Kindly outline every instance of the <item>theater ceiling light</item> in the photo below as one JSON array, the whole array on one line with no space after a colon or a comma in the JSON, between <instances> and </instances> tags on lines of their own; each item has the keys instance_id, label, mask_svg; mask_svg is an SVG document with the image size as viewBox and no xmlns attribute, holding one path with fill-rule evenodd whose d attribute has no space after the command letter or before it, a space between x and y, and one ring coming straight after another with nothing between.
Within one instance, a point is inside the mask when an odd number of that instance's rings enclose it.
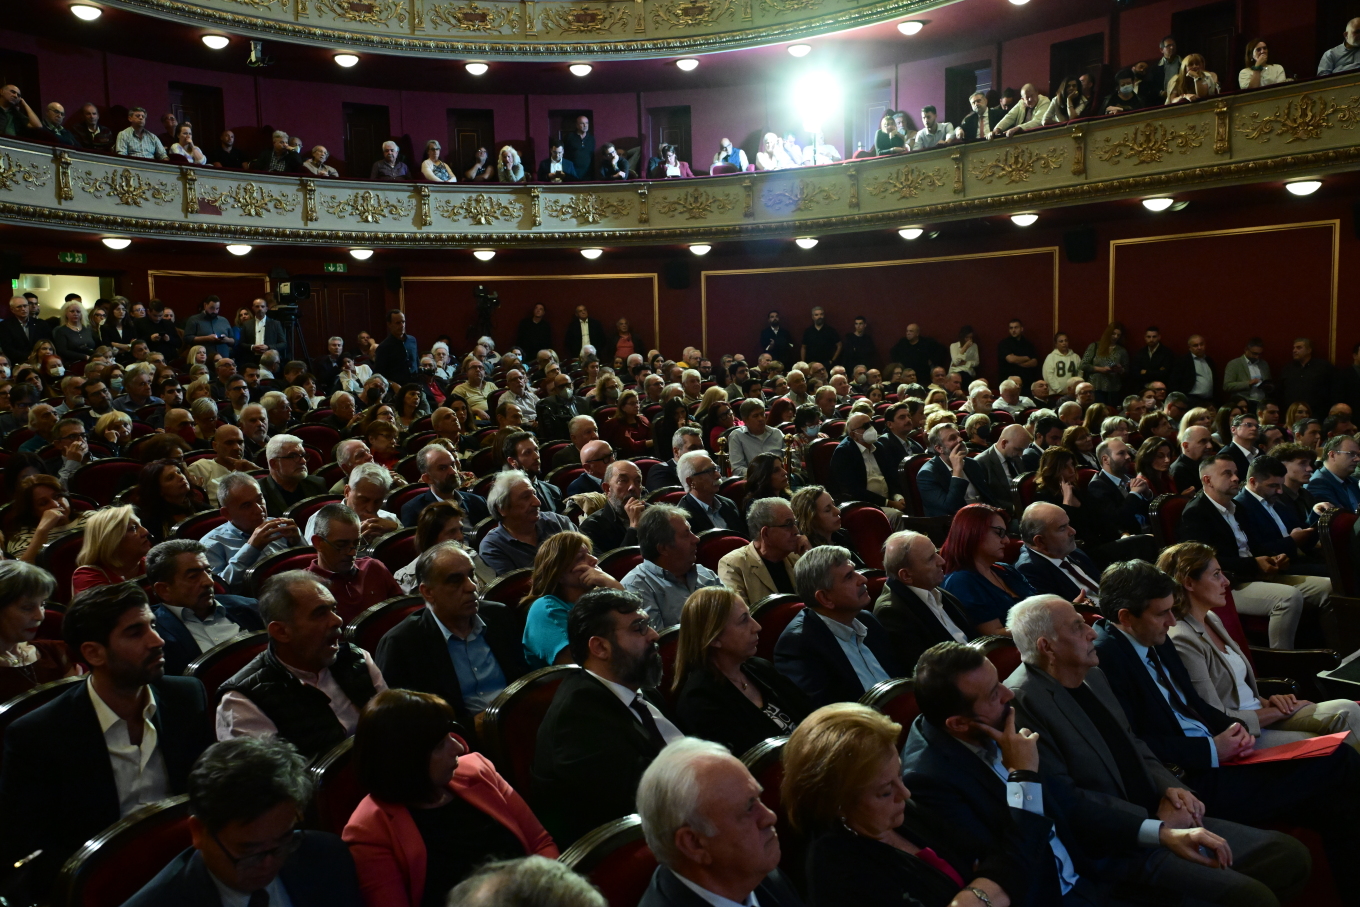
<instances>
[{"instance_id":1,"label":"theater ceiling light","mask_svg":"<svg viewBox=\"0 0 1360 907\"><path fill-rule=\"evenodd\" d=\"M812 49L811 45L805 44L794 44L787 47L788 52L793 56L797 58L801 58L806 56L810 53Z\"/></svg>"},{"instance_id":2,"label":"theater ceiling light","mask_svg":"<svg viewBox=\"0 0 1360 907\"><path fill-rule=\"evenodd\" d=\"M802 249L809 250L815 247L818 243L818 239L810 237L802 237L795 240L797 246Z\"/></svg>"},{"instance_id":3,"label":"theater ceiling light","mask_svg":"<svg viewBox=\"0 0 1360 907\"><path fill-rule=\"evenodd\" d=\"M1174 203L1174 199L1167 197L1155 197L1142 200L1143 206L1150 211L1157 212L1162 212L1172 207Z\"/></svg>"},{"instance_id":4,"label":"theater ceiling light","mask_svg":"<svg viewBox=\"0 0 1360 907\"><path fill-rule=\"evenodd\" d=\"M920 238L924 233L923 228L916 227L899 229L898 233L904 240L914 240Z\"/></svg>"},{"instance_id":5,"label":"theater ceiling light","mask_svg":"<svg viewBox=\"0 0 1360 907\"><path fill-rule=\"evenodd\" d=\"M360 61L357 55L349 53L336 53L333 58L337 64L344 68L350 68L354 66Z\"/></svg>"},{"instance_id":6,"label":"theater ceiling light","mask_svg":"<svg viewBox=\"0 0 1360 907\"><path fill-rule=\"evenodd\" d=\"M580 250L580 254L588 260L594 260L599 258L603 254L603 250L598 248L588 248Z\"/></svg>"},{"instance_id":7,"label":"theater ceiling light","mask_svg":"<svg viewBox=\"0 0 1360 907\"><path fill-rule=\"evenodd\" d=\"M578 63L570 65L569 70L574 76L583 77L591 73L593 68L589 63Z\"/></svg>"},{"instance_id":8,"label":"theater ceiling light","mask_svg":"<svg viewBox=\"0 0 1360 907\"><path fill-rule=\"evenodd\" d=\"M371 258L374 254L374 250L366 248L355 248L348 251L350 255L357 260L361 261L365 261Z\"/></svg>"},{"instance_id":9,"label":"theater ceiling light","mask_svg":"<svg viewBox=\"0 0 1360 907\"><path fill-rule=\"evenodd\" d=\"M687 72L692 71L699 66L699 60L694 58L683 58L675 61L676 66L683 71Z\"/></svg>"},{"instance_id":10,"label":"theater ceiling light","mask_svg":"<svg viewBox=\"0 0 1360 907\"><path fill-rule=\"evenodd\" d=\"M924 27L924 23L920 21L905 21L898 24L897 28L903 35L910 36L918 34Z\"/></svg>"},{"instance_id":11,"label":"theater ceiling light","mask_svg":"<svg viewBox=\"0 0 1360 907\"><path fill-rule=\"evenodd\" d=\"M243 256L251 252L253 247L247 244L230 244L225 247L228 252L235 256Z\"/></svg>"},{"instance_id":12,"label":"theater ceiling light","mask_svg":"<svg viewBox=\"0 0 1360 907\"><path fill-rule=\"evenodd\" d=\"M1285 188L1293 195L1301 197L1310 195L1319 190L1322 184L1320 180L1304 180L1294 182L1286 183Z\"/></svg>"},{"instance_id":13,"label":"theater ceiling light","mask_svg":"<svg viewBox=\"0 0 1360 907\"><path fill-rule=\"evenodd\" d=\"M1038 218L1037 214L1030 213L1012 215L1011 219L1016 226L1025 227L1030 226L1037 222Z\"/></svg>"},{"instance_id":14,"label":"theater ceiling light","mask_svg":"<svg viewBox=\"0 0 1360 907\"><path fill-rule=\"evenodd\" d=\"M473 250L474 257L481 261L490 261L495 257L496 253L494 250L486 249Z\"/></svg>"},{"instance_id":15,"label":"theater ceiling light","mask_svg":"<svg viewBox=\"0 0 1360 907\"><path fill-rule=\"evenodd\" d=\"M220 50L226 48L230 42L228 37L221 35L213 35L212 34L202 36L202 42L211 49L216 50Z\"/></svg>"},{"instance_id":16,"label":"theater ceiling light","mask_svg":"<svg viewBox=\"0 0 1360 907\"><path fill-rule=\"evenodd\" d=\"M1009 0L1014 5L1021 6L1027 4L1030 0Z\"/></svg>"},{"instance_id":17,"label":"theater ceiling light","mask_svg":"<svg viewBox=\"0 0 1360 907\"><path fill-rule=\"evenodd\" d=\"M121 250L125 249L131 244L131 240L127 238L115 237L107 237L102 239L102 243L111 250Z\"/></svg>"},{"instance_id":18,"label":"theater ceiling light","mask_svg":"<svg viewBox=\"0 0 1360 907\"><path fill-rule=\"evenodd\" d=\"M484 62L469 62L465 64L465 69L470 75L477 76L484 75L489 69L489 65Z\"/></svg>"},{"instance_id":19,"label":"theater ceiling light","mask_svg":"<svg viewBox=\"0 0 1360 907\"><path fill-rule=\"evenodd\" d=\"M697 256L702 256L707 254L712 249L711 245L703 243L696 244L691 244L688 249Z\"/></svg>"},{"instance_id":20,"label":"theater ceiling light","mask_svg":"<svg viewBox=\"0 0 1360 907\"><path fill-rule=\"evenodd\" d=\"M71 7L71 12L79 18L85 21L93 21L97 19L103 14L100 8L86 4L76 4Z\"/></svg>"}]
</instances>

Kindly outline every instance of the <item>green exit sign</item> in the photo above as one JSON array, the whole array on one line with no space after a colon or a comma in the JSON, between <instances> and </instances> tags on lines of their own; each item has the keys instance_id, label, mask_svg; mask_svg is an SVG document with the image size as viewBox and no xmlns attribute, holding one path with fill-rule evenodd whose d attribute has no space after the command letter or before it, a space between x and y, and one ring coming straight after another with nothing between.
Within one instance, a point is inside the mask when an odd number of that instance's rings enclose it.
<instances>
[{"instance_id":1,"label":"green exit sign","mask_svg":"<svg viewBox=\"0 0 1360 907\"><path fill-rule=\"evenodd\" d=\"M62 252L58 254L59 262L67 264L85 264L87 260L86 254L77 252Z\"/></svg>"},{"instance_id":2,"label":"green exit sign","mask_svg":"<svg viewBox=\"0 0 1360 907\"><path fill-rule=\"evenodd\" d=\"M323 263L323 270L326 272L343 273L347 273L347 263L338 262L336 263Z\"/></svg>"}]
</instances>

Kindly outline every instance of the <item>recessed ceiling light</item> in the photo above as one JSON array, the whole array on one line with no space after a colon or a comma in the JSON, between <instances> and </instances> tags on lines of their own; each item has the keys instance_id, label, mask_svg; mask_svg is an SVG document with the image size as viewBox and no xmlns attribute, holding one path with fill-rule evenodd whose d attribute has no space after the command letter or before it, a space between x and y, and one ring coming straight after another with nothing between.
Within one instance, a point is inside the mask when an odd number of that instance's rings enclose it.
<instances>
[{"instance_id":1,"label":"recessed ceiling light","mask_svg":"<svg viewBox=\"0 0 1360 907\"><path fill-rule=\"evenodd\" d=\"M910 228L905 228L898 231L900 236L906 240L913 240L917 239L924 234L924 230L921 228L914 227Z\"/></svg>"},{"instance_id":2,"label":"recessed ceiling light","mask_svg":"<svg viewBox=\"0 0 1360 907\"><path fill-rule=\"evenodd\" d=\"M72 13L79 18L85 21L93 21L99 18L102 14L102 9L97 7L85 4L75 4L70 8Z\"/></svg>"},{"instance_id":3,"label":"recessed ceiling light","mask_svg":"<svg viewBox=\"0 0 1360 907\"><path fill-rule=\"evenodd\" d=\"M813 248L818 244L818 240L816 238L808 237L802 237L795 240L797 246L805 250L809 250Z\"/></svg>"},{"instance_id":4,"label":"recessed ceiling light","mask_svg":"<svg viewBox=\"0 0 1360 907\"><path fill-rule=\"evenodd\" d=\"M202 42L211 49L216 50L220 50L225 48L230 44L230 40L227 36L210 34L202 36Z\"/></svg>"},{"instance_id":5,"label":"recessed ceiling light","mask_svg":"<svg viewBox=\"0 0 1360 907\"><path fill-rule=\"evenodd\" d=\"M1038 214L1029 213L1021 214L1012 215L1011 219L1016 226L1025 227L1031 226L1038 221Z\"/></svg>"},{"instance_id":6,"label":"recessed ceiling light","mask_svg":"<svg viewBox=\"0 0 1360 907\"><path fill-rule=\"evenodd\" d=\"M697 256L702 256L707 254L712 249L711 245L704 243L700 243L696 244L691 244L688 249Z\"/></svg>"},{"instance_id":7,"label":"recessed ceiling light","mask_svg":"<svg viewBox=\"0 0 1360 907\"><path fill-rule=\"evenodd\" d=\"M570 65L569 70L574 76L583 77L591 73L593 68L590 64L584 63L579 63Z\"/></svg>"},{"instance_id":8,"label":"recessed ceiling light","mask_svg":"<svg viewBox=\"0 0 1360 907\"><path fill-rule=\"evenodd\" d=\"M1150 211L1157 212L1161 212L1170 208L1174 203L1174 199L1167 197L1155 197L1142 200L1143 206Z\"/></svg>"},{"instance_id":9,"label":"recessed ceiling light","mask_svg":"<svg viewBox=\"0 0 1360 907\"><path fill-rule=\"evenodd\" d=\"M680 69L687 72L692 71L699 66L699 60L692 58L683 58L675 61L675 65Z\"/></svg>"},{"instance_id":10,"label":"recessed ceiling light","mask_svg":"<svg viewBox=\"0 0 1360 907\"><path fill-rule=\"evenodd\" d=\"M788 46L787 51L796 58L801 58L806 56L810 53L812 49L811 45L805 44L796 44Z\"/></svg>"},{"instance_id":11,"label":"recessed ceiling light","mask_svg":"<svg viewBox=\"0 0 1360 907\"><path fill-rule=\"evenodd\" d=\"M117 250L121 250L125 249L131 244L131 240L127 238L113 237L107 237L102 239L102 243L110 249Z\"/></svg>"},{"instance_id":12,"label":"recessed ceiling light","mask_svg":"<svg viewBox=\"0 0 1360 907\"><path fill-rule=\"evenodd\" d=\"M359 57L351 53L336 53L333 58L337 64L344 68L350 68L356 65L359 61Z\"/></svg>"},{"instance_id":13,"label":"recessed ceiling light","mask_svg":"<svg viewBox=\"0 0 1360 907\"><path fill-rule=\"evenodd\" d=\"M1010 0L1011 4L1019 6L1024 5L1030 1L1028 0Z\"/></svg>"},{"instance_id":14,"label":"recessed ceiling light","mask_svg":"<svg viewBox=\"0 0 1360 907\"><path fill-rule=\"evenodd\" d=\"M918 34L924 27L924 23L920 21L905 21L898 24L897 28L903 35L910 36Z\"/></svg>"},{"instance_id":15,"label":"recessed ceiling light","mask_svg":"<svg viewBox=\"0 0 1360 907\"><path fill-rule=\"evenodd\" d=\"M357 260L361 261L365 261L371 258L374 254L374 250L366 248L355 248L348 251L350 255Z\"/></svg>"},{"instance_id":16,"label":"recessed ceiling light","mask_svg":"<svg viewBox=\"0 0 1360 907\"><path fill-rule=\"evenodd\" d=\"M1301 197L1310 195L1319 190L1322 184L1320 180L1304 180L1294 182L1286 183L1285 188L1293 195Z\"/></svg>"},{"instance_id":17,"label":"recessed ceiling light","mask_svg":"<svg viewBox=\"0 0 1360 907\"><path fill-rule=\"evenodd\" d=\"M489 69L489 65L484 62L469 62L465 64L465 70L471 75L476 76L480 76L486 73Z\"/></svg>"},{"instance_id":18,"label":"recessed ceiling light","mask_svg":"<svg viewBox=\"0 0 1360 907\"><path fill-rule=\"evenodd\" d=\"M603 250L598 248L588 248L580 250L580 254L588 260L594 260L599 258L603 254Z\"/></svg>"},{"instance_id":19,"label":"recessed ceiling light","mask_svg":"<svg viewBox=\"0 0 1360 907\"><path fill-rule=\"evenodd\" d=\"M491 260L495 257L496 253L494 250L486 249L473 250L474 257L481 261L487 261Z\"/></svg>"},{"instance_id":20,"label":"recessed ceiling light","mask_svg":"<svg viewBox=\"0 0 1360 907\"><path fill-rule=\"evenodd\" d=\"M252 251L253 246L246 244L230 244L225 247L227 251L235 256L242 256L247 254Z\"/></svg>"}]
</instances>

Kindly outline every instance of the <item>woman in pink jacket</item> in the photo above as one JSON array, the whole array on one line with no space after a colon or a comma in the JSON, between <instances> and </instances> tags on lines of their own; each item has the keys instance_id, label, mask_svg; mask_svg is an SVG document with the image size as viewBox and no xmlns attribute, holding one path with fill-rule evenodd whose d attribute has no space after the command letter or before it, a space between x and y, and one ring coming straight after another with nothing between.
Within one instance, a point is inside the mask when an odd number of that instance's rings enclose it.
<instances>
[{"instance_id":1,"label":"woman in pink jacket","mask_svg":"<svg viewBox=\"0 0 1360 907\"><path fill-rule=\"evenodd\" d=\"M444 904L448 891L485 861L537 854L556 859L559 850L525 802L482 756L470 753L457 733L453 710L442 698L429 694L397 689L381 692L366 705L356 729L354 755L359 782L370 792L353 813L342 834L354 858L367 907L421 907Z\"/></svg>"}]
</instances>

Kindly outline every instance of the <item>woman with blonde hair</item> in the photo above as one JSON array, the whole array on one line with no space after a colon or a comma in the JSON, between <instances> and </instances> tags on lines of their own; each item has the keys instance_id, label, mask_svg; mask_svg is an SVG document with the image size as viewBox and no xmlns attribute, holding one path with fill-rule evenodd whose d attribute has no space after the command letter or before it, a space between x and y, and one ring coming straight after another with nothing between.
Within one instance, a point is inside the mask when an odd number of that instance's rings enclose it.
<instances>
[{"instance_id":1,"label":"woman with blonde hair","mask_svg":"<svg viewBox=\"0 0 1360 907\"><path fill-rule=\"evenodd\" d=\"M1216 74L1205 70L1205 58L1196 52L1183 58L1179 72L1170 79L1166 88L1167 105L1200 100L1218 95L1220 90Z\"/></svg>"},{"instance_id":2,"label":"woman with blonde hair","mask_svg":"<svg viewBox=\"0 0 1360 907\"><path fill-rule=\"evenodd\" d=\"M688 597L682 609L672 689L677 692L676 711L679 726L686 734L721 743L738 757L767 737L788 735L811 711L811 703L798 687L781 675L768 660L755 657L761 628L740 596L721 586L700 588Z\"/></svg>"},{"instance_id":3,"label":"woman with blonde hair","mask_svg":"<svg viewBox=\"0 0 1360 907\"><path fill-rule=\"evenodd\" d=\"M983 903L971 890L983 891L992 907L1010 907L1009 891L1022 895L1028 884L1022 860L1006 851L991 855L978 866L956 866L932 848L928 839L932 825L907 808L911 793L903 784L898 739L903 727L874 709L858 703L842 702L818 708L799 725L784 747L781 799L791 826L809 840L805 862L809 906L911 904L921 907L945 907L950 904ZM1046 840L1029 843L1047 848Z\"/></svg>"},{"instance_id":4,"label":"woman with blonde hair","mask_svg":"<svg viewBox=\"0 0 1360 907\"><path fill-rule=\"evenodd\" d=\"M1083 415L1082 424L1092 436L1098 440L1101 435L1101 427L1108 414L1108 409L1105 404L1097 402L1088 406Z\"/></svg>"},{"instance_id":5,"label":"woman with blonde hair","mask_svg":"<svg viewBox=\"0 0 1360 907\"><path fill-rule=\"evenodd\" d=\"M1090 344L1084 354L1081 365L1087 381L1093 385L1097 400L1102 403L1117 403L1125 375L1129 367L1129 354L1122 344L1125 329L1121 322L1110 322L1098 341Z\"/></svg>"},{"instance_id":6,"label":"woman with blonde hair","mask_svg":"<svg viewBox=\"0 0 1360 907\"><path fill-rule=\"evenodd\" d=\"M43 360L47 357L56 355L56 349L52 340L42 339L35 342L25 363L12 363L12 367L16 377L20 365L26 364L36 371L40 370Z\"/></svg>"},{"instance_id":7,"label":"woman with blonde hair","mask_svg":"<svg viewBox=\"0 0 1360 907\"><path fill-rule=\"evenodd\" d=\"M195 365L208 365L211 360L207 348L202 345L194 345L189 348L185 356L186 367L191 367Z\"/></svg>"},{"instance_id":8,"label":"woman with blonde hair","mask_svg":"<svg viewBox=\"0 0 1360 907\"><path fill-rule=\"evenodd\" d=\"M522 183L526 181L526 173L519 154L511 145L504 145L498 154L497 173L498 181L502 183Z\"/></svg>"},{"instance_id":9,"label":"woman with blonde hair","mask_svg":"<svg viewBox=\"0 0 1360 907\"><path fill-rule=\"evenodd\" d=\"M151 546L150 536L134 514L132 505L126 505L99 510L86 521L83 544L76 560L78 566L72 577L72 595L97 586L117 584L144 573L144 559Z\"/></svg>"},{"instance_id":10,"label":"woman with blonde hair","mask_svg":"<svg viewBox=\"0 0 1360 907\"><path fill-rule=\"evenodd\" d=\"M525 613L523 644L525 660L531 669L572 662L567 635L567 619L575 602L594 588L622 589L620 582L598 568L589 537L579 532L561 532L546 538L535 555L530 591L521 599L520 607Z\"/></svg>"},{"instance_id":11,"label":"woman with blonde hair","mask_svg":"<svg viewBox=\"0 0 1360 907\"><path fill-rule=\"evenodd\" d=\"M215 401L210 397L196 399L188 406L193 420L193 430L196 447L202 448L206 445L210 446L215 436L216 431L219 426L219 412Z\"/></svg>"},{"instance_id":12,"label":"woman with blonde hair","mask_svg":"<svg viewBox=\"0 0 1360 907\"><path fill-rule=\"evenodd\" d=\"M1262 697L1250 660L1232 638L1214 609L1225 606L1231 583L1221 569L1213 547L1197 542L1182 542L1163 550L1156 565L1176 581L1173 604L1177 620L1168 633L1188 673L1195 691L1204 701L1245 726L1256 738L1260 749L1322 735L1351 731L1347 741L1360 750L1355 731L1360 730L1360 705L1347 699L1313 703L1285 693Z\"/></svg>"},{"instance_id":13,"label":"woman with blonde hair","mask_svg":"<svg viewBox=\"0 0 1360 907\"><path fill-rule=\"evenodd\" d=\"M703 391L700 400L698 407L694 414L694 420L702 423L711 407L721 402L730 402L728 393L725 388L716 385Z\"/></svg>"},{"instance_id":14,"label":"woman with blonde hair","mask_svg":"<svg viewBox=\"0 0 1360 907\"><path fill-rule=\"evenodd\" d=\"M70 365L88 358L99 342L90 326L83 304L78 300L70 300L63 307L62 323L53 331L54 352L61 358L63 365Z\"/></svg>"},{"instance_id":15,"label":"woman with blonde hair","mask_svg":"<svg viewBox=\"0 0 1360 907\"><path fill-rule=\"evenodd\" d=\"M1178 430L1178 437L1183 439L1188 429L1195 426L1201 426L1212 429L1215 416L1214 410L1204 407L1195 407L1188 410L1182 417Z\"/></svg>"},{"instance_id":16,"label":"woman with blonde hair","mask_svg":"<svg viewBox=\"0 0 1360 907\"><path fill-rule=\"evenodd\" d=\"M98 418L94 426L93 435L97 443L104 445L110 451L109 456L117 457L130 441L132 420L130 415L122 411L112 410Z\"/></svg>"}]
</instances>

